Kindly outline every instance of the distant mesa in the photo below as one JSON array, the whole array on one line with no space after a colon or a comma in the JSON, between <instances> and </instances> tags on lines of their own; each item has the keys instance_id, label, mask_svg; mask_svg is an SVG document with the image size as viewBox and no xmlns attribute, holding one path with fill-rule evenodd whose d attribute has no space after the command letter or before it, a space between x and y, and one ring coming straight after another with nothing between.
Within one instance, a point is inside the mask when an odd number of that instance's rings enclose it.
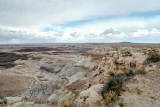
<instances>
[{"instance_id":1,"label":"distant mesa","mask_svg":"<svg viewBox=\"0 0 160 107\"><path fill-rule=\"evenodd\" d=\"M119 42L122 43L133 43L131 42Z\"/></svg>"}]
</instances>

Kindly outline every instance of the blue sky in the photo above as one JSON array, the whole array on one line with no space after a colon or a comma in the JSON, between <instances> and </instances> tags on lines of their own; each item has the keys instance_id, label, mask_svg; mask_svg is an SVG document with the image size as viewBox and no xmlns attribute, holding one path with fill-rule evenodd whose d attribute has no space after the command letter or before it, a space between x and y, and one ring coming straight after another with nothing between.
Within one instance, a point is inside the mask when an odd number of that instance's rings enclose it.
<instances>
[{"instance_id":1,"label":"blue sky","mask_svg":"<svg viewBox=\"0 0 160 107\"><path fill-rule=\"evenodd\" d=\"M139 20L137 19L143 20L152 19L152 18L160 15L160 10L157 10L153 11L141 12L133 13L128 15L122 16L108 16L98 17L87 19L82 20L72 21L62 24L57 24L50 27L47 27L42 30L46 32L50 31L54 31L62 33L63 32L54 28L54 27L58 26L62 28L60 29L64 29L70 27L68 28L72 28L80 26L87 24L93 23L95 22L99 22L99 23L103 22L107 22L113 20L118 20L123 19L121 20L130 19L135 19Z\"/></svg>"},{"instance_id":2,"label":"blue sky","mask_svg":"<svg viewBox=\"0 0 160 107\"><path fill-rule=\"evenodd\" d=\"M68 0L70 1L62 0L53 0L49 1L45 0L39 0L37 3L37 0L11 0L0 0L0 44L27 43L97 43L122 42L126 41L130 42L155 43L160 43L160 26L159 22L160 18L160 0L145 1L147 0L136 0L132 1L124 0L118 1L120 0L84 0L86 1L78 0Z\"/></svg>"}]
</instances>

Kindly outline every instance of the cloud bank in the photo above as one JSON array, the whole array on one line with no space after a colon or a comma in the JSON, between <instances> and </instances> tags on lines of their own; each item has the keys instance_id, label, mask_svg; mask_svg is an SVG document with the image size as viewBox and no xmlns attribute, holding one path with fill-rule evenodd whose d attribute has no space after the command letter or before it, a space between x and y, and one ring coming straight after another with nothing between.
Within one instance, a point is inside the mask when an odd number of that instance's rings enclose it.
<instances>
[{"instance_id":1,"label":"cloud bank","mask_svg":"<svg viewBox=\"0 0 160 107\"><path fill-rule=\"evenodd\" d=\"M131 0L133 1L125 0L64 0L0 0L0 44L11 43L56 43L69 42L73 43L80 42L82 43L87 42L105 42L134 41L134 38L140 38L143 43L143 37L148 37L148 40L145 42L160 42L160 39L156 40L160 34L160 27L159 23L160 17L160 0L145 1L147 0ZM43 30L47 28L48 30ZM152 41L149 40L152 38Z\"/></svg>"}]
</instances>

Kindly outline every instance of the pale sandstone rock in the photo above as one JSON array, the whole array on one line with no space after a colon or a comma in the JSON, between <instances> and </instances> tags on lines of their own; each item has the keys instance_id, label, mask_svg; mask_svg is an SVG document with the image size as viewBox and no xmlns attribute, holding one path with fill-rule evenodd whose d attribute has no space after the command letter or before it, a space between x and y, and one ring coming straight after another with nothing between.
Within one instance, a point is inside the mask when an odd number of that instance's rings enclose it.
<instances>
[{"instance_id":1,"label":"pale sandstone rock","mask_svg":"<svg viewBox=\"0 0 160 107\"><path fill-rule=\"evenodd\" d=\"M145 69L145 71L149 72L150 71L154 71L154 68L152 67L148 67L148 65Z\"/></svg>"},{"instance_id":2,"label":"pale sandstone rock","mask_svg":"<svg viewBox=\"0 0 160 107\"><path fill-rule=\"evenodd\" d=\"M116 61L120 64L124 63L124 57L121 57Z\"/></svg>"},{"instance_id":3,"label":"pale sandstone rock","mask_svg":"<svg viewBox=\"0 0 160 107\"><path fill-rule=\"evenodd\" d=\"M82 59L78 61L75 65L76 66L83 66L90 69L93 69L96 64L97 63L93 62L91 57L79 57Z\"/></svg>"},{"instance_id":4,"label":"pale sandstone rock","mask_svg":"<svg viewBox=\"0 0 160 107\"><path fill-rule=\"evenodd\" d=\"M81 104L84 103L88 104L89 103L96 103L97 101L101 101L102 99L102 97L99 93L101 89L103 86L103 84L99 84L95 85L88 89L84 91L82 91L76 100L76 102Z\"/></svg>"}]
</instances>

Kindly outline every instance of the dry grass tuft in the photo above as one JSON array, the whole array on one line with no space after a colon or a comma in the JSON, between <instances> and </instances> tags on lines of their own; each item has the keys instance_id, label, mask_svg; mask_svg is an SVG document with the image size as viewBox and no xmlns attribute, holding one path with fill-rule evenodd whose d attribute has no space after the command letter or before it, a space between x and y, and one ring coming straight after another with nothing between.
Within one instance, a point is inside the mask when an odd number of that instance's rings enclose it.
<instances>
[{"instance_id":1,"label":"dry grass tuft","mask_svg":"<svg viewBox=\"0 0 160 107\"><path fill-rule=\"evenodd\" d=\"M109 92L104 94L104 97L106 105L111 106L111 104L117 100L118 98L117 94L113 91L111 91Z\"/></svg>"},{"instance_id":2,"label":"dry grass tuft","mask_svg":"<svg viewBox=\"0 0 160 107\"><path fill-rule=\"evenodd\" d=\"M145 75L147 72L141 69L139 69L134 72L137 74Z\"/></svg>"}]
</instances>

